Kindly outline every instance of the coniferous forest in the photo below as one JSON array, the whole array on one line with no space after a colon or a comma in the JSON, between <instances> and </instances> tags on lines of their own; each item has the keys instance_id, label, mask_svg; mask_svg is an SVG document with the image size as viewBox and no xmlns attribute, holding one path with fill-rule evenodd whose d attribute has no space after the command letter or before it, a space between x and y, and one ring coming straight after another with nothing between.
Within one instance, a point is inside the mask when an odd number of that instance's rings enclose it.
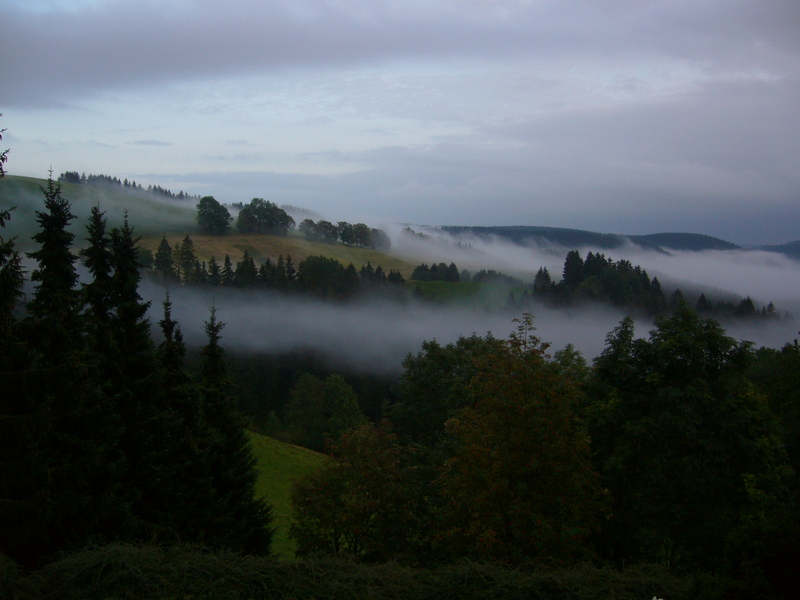
<instances>
[{"instance_id":1,"label":"coniferous forest","mask_svg":"<svg viewBox=\"0 0 800 600\"><path fill-rule=\"evenodd\" d=\"M591 364L571 346L557 350L536 335L535 315L520 311L509 338L473 335L445 345L430 339L404 360L401 375L389 383L294 363L280 401L265 412L247 382L261 381L276 370L253 368L260 358L226 354L224 324L209 305L202 348L187 349L169 294L164 297L158 323L150 323L139 289L143 276L195 285L285 287L326 300L348 299L363 287L397 301L403 276L367 265L359 271L322 257L307 257L294 268L290 257L258 267L247 254L235 269L229 259L211 268L192 255L189 236L175 254L165 239L148 270L143 265L134 223L108 229L103 211L94 207L78 254L70 203L52 178L43 189L29 274L13 239L0 239L0 583L2 597L192 598L447 597L472 598L790 598L800 586L796 567L800 562L800 350L795 342L776 350L734 340L717 321L677 298L669 312L659 284L638 267L596 255L568 254L563 281L556 284L541 270L531 292L558 303L602 295L616 302L610 280L622 280L634 305L660 314L648 335L639 337L629 316L608 333L604 350ZM262 432L329 455L326 465L296 482L292 493L295 563L271 556L272 507L255 497L256 464L246 430L257 423ZM455 265L433 264L442 277L457 282L462 276ZM258 210L273 208L256 202L244 226L258 228ZM83 264L91 277L79 282L77 264ZM1 211L0 226L14 218L13 210ZM431 278L433 267L423 266L415 276ZM326 229L307 222L309 236Z\"/></svg>"}]
</instances>

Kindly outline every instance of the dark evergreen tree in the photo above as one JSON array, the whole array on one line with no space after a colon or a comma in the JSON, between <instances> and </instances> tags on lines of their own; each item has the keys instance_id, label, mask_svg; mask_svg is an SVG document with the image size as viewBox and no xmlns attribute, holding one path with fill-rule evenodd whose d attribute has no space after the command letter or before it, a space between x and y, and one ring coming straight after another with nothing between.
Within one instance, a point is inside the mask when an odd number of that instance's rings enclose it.
<instances>
[{"instance_id":1,"label":"dark evergreen tree","mask_svg":"<svg viewBox=\"0 0 800 600\"><path fill-rule=\"evenodd\" d=\"M183 284L189 284L194 283L196 279L196 269L197 257L194 249L194 245L189 235L186 235L181 244L177 249L176 254L176 262L178 266Z\"/></svg>"},{"instance_id":2,"label":"dark evergreen tree","mask_svg":"<svg viewBox=\"0 0 800 600\"><path fill-rule=\"evenodd\" d=\"M208 342L201 350L202 361L200 389L202 398L204 422L211 439L208 449L209 462L208 467L214 485L216 500L206 525L209 540L213 540L215 546L248 553L268 553L273 532L271 528L271 509L263 500L255 498L255 484L256 480L255 461L245 429L245 422L229 393L232 386L228 375L224 349L220 345L221 334L224 324L216 319L216 309L212 307L210 319L204 323Z\"/></svg>"},{"instance_id":3,"label":"dark evergreen tree","mask_svg":"<svg viewBox=\"0 0 800 600\"><path fill-rule=\"evenodd\" d=\"M4 372L0 376L3 391L0 412L3 427L2 444L9 444L1 454L0 505L10 510L0 510L3 550L24 564L34 566L54 557L57 552L78 548L92 540L101 541L118 533L124 508L118 497L121 460L116 444L120 431L116 414L96 378L96 356L87 349L80 311L81 303L76 286L75 256L69 251L74 236L66 228L73 218L68 201L61 196L61 187L50 179L44 189L46 212L36 212L41 231L33 238L41 247L29 255L37 261L35 277L38 283L26 319L21 328L13 321L5 321L9 328L0 346Z\"/></svg>"},{"instance_id":4,"label":"dark evergreen tree","mask_svg":"<svg viewBox=\"0 0 800 600\"><path fill-rule=\"evenodd\" d=\"M178 276L172 248L166 238L162 235L162 239L157 250L154 261L154 270L157 278L165 282L179 282L180 280Z\"/></svg>"},{"instance_id":5,"label":"dark evergreen tree","mask_svg":"<svg viewBox=\"0 0 800 600\"><path fill-rule=\"evenodd\" d=\"M77 288L78 277L75 267L76 257L71 250L75 235L68 230L70 222L77 217L71 212L70 203L62 196L61 185L53 180L51 175L45 188L40 188L45 196L45 212L36 211L40 230L32 239L39 245L39 249L27 255L38 263L30 278L36 284L33 297L27 307L38 350L48 357L62 355L74 348L79 341L79 314L80 310Z\"/></svg>"},{"instance_id":6,"label":"dark evergreen tree","mask_svg":"<svg viewBox=\"0 0 800 600\"><path fill-rule=\"evenodd\" d=\"M92 277L91 281L83 286L84 301L87 307L89 321L96 326L103 324L111 316L111 287L112 265L111 241L106 231L106 220L102 211L96 206L91 209L89 222L87 229L89 245L80 252L82 258Z\"/></svg>"},{"instance_id":7,"label":"dark evergreen tree","mask_svg":"<svg viewBox=\"0 0 800 600\"><path fill-rule=\"evenodd\" d=\"M242 261L238 262L236 270L234 274L234 284L236 287L247 288L255 287L258 280L258 272L254 261L247 250L245 250Z\"/></svg>"},{"instance_id":8,"label":"dark evergreen tree","mask_svg":"<svg viewBox=\"0 0 800 600\"><path fill-rule=\"evenodd\" d=\"M224 261L221 276L221 285L231 287L234 283L234 278L235 274L230 256L226 253Z\"/></svg>"},{"instance_id":9,"label":"dark evergreen tree","mask_svg":"<svg viewBox=\"0 0 800 600\"><path fill-rule=\"evenodd\" d=\"M212 256L209 261L208 266L208 285L212 287L217 287L221 285L222 281L222 272L214 256Z\"/></svg>"},{"instance_id":10,"label":"dark evergreen tree","mask_svg":"<svg viewBox=\"0 0 800 600\"><path fill-rule=\"evenodd\" d=\"M562 283L569 292L573 291L583 281L584 275L584 262L577 250L573 250L568 253L564 264L562 276Z\"/></svg>"}]
</instances>

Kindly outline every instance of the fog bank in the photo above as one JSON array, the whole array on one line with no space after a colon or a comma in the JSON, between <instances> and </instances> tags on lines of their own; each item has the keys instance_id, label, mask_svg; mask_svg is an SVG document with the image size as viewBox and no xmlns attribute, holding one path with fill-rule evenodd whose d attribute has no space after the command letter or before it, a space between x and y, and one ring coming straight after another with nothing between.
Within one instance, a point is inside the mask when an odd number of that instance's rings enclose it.
<instances>
[{"instance_id":1,"label":"fog bank","mask_svg":"<svg viewBox=\"0 0 800 600\"><path fill-rule=\"evenodd\" d=\"M324 354L335 366L360 371L394 374L401 372L404 356L420 351L422 341L435 339L442 344L454 342L461 336L492 334L504 340L515 329L514 314L494 313L410 303L404 306L386 303L334 304L294 297L230 290L205 290L179 288L170 291L173 307L173 317L180 322L188 348L197 348L206 343L203 327L212 305L216 307L218 319L224 322L222 346L231 352L281 353L304 350ZM558 310L541 307L533 310L537 336L551 344L550 353L572 343L589 362L603 350L607 334L623 319L623 313L603 307L589 307L578 310ZM750 340L761 346L780 347L794 337L795 323L777 322L756 326L737 326L727 331L733 338ZM155 332L161 319L165 288L146 281L141 294L152 301L150 316ZM654 323L643 321L637 323L637 336L646 337Z\"/></svg>"}]
</instances>

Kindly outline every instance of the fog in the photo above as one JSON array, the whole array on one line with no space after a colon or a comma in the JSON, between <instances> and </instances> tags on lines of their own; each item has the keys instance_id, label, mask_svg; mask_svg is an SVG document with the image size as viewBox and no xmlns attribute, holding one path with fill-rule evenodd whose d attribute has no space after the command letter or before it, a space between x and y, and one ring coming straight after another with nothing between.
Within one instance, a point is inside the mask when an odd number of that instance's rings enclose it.
<instances>
[{"instance_id":1,"label":"fog","mask_svg":"<svg viewBox=\"0 0 800 600\"><path fill-rule=\"evenodd\" d=\"M414 302L403 305L382 302L372 303L337 304L260 292L247 293L231 290L213 291L179 288L170 291L173 318L180 322L188 347L196 348L206 343L203 322L208 320L211 306L217 307L217 318L225 323L222 344L228 351L276 353L304 350L323 354L334 365L358 371L400 373L404 356L420 350L423 340L436 340L442 344L454 342L461 336L493 334L497 338L506 338L517 326L511 320L519 315L430 306ZM606 335L622 317L621 313L599 308L591 308L580 312L534 309L536 334L555 351L572 342L588 359L601 352ZM153 301L149 316L154 325L163 315L162 303L167 290L150 282L142 286L143 296Z\"/></svg>"},{"instance_id":2,"label":"fog","mask_svg":"<svg viewBox=\"0 0 800 600\"><path fill-rule=\"evenodd\" d=\"M231 352L281 353L303 350L324 355L333 367L363 372L399 374L405 355L419 351L424 340L435 340L442 344L454 342L461 336L493 334L497 338L506 338L517 327L513 320L522 314L461 309L410 302L405 305L378 302L345 304L328 303L297 297L231 290L202 290L178 288L170 291L173 307L173 317L180 322L189 349L196 349L206 343L203 322L208 320L212 305L216 307L218 319L224 322L222 346ZM604 348L606 336L625 315L613 309L596 305L577 310L536 307L532 310L537 336L550 345L551 353L572 343L590 363ZM766 323L738 324L727 328L728 334L738 340L749 340L760 346L779 348L796 337L797 322L792 319ZM158 340L157 323L162 317L162 305L166 292L165 288L146 281L141 288L142 295L153 302L149 315ZM646 337L654 325L652 321L640 319L637 323L637 337Z\"/></svg>"},{"instance_id":3,"label":"fog","mask_svg":"<svg viewBox=\"0 0 800 600\"><path fill-rule=\"evenodd\" d=\"M800 309L800 262L778 253L753 250L659 251L632 244L613 249L607 249L588 246L573 248L531 240L525 247L496 236L451 235L438 229L411 225L411 229L427 237L404 235L398 226L393 229L393 252L410 260L445 262L455 261L460 269L494 269L503 271L529 281L540 267L547 267L553 279L558 280L562 274L564 260L568 250L577 249L584 258L589 251L601 253L615 261L625 259L645 269L650 277L658 277L667 294L677 287L684 291L703 291L718 298L725 296L751 297L758 309L772 301L778 309L795 313Z\"/></svg>"}]
</instances>

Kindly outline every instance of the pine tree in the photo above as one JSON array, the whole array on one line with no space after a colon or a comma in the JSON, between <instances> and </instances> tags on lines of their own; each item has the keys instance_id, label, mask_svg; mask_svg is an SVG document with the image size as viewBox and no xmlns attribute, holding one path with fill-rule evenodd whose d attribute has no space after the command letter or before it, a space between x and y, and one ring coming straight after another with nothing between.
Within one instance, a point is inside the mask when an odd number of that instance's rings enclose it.
<instances>
[{"instance_id":1,"label":"pine tree","mask_svg":"<svg viewBox=\"0 0 800 600\"><path fill-rule=\"evenodd\" d=\"M212 287L217 287L221 285L222 279L222 273L220 267L213 255L208 262L208 285Z\"/></svg>"},{"instance_id":2,"label":"pine tree","mask_svg":"<svg viewBox=\"0 0 800 600\"><path fill-rule=\"evenodd\" d=\"M215 486L216 498L207 525L209 542L214 545L248 553L268 553L272 536L271 523L271 509L263 500L255 498L255 484L256 480L255 461L245 429L245 422L228 393L231 383L228 376L224 350L220 345L221 334L224 324L216 319L216 308L212 307L210 318L204 325L209 342L201 348L202 362L200 389L202 394L204 421L211 437L209 452L209 471Z\"/></svg>"},{"instance_id":3,"label":"pine tree","mask_svg":"<svg viewBox=\"0 0 800 600\"><path fill-rule=\"evenodd\" d=\"M89 246L82 250L80 254L92 277L92 282L83 285L83 293L84 301L88 306L89 318L96 322L104 322L110 317L111 309L110 289L112 269L111 263L112 259L110 246L111 242L106 232L106 220L102 211L96 206L91 209L90 219L87 228Z\"/></svg>"},{"instance_id":4,"label":"pine tree","mask_svg":"<svg viewBox=\"0 0 800 600\"><path fill-rule=\"evenodd\" d=\"M173 255L173 251L166 237L162 236L162 239L157 250L154 261L154 269L157 277L166 282L180 281L176 271L176 267Z\"/></svg>"},{"instance_id":5,"label":"pine tree","mask_svg":"<svg viewBox=\"0 0 800 600\"><path fill-rule=\"evenodd\" d=\"M8 426L2 441L10 445L2 455L4 476L0 494L9 510L2 515L2 531L10 537L2 549L25 564L33 567L54 557L57 552L81 547L90 540L101 541L118 533L125 509L118 499L121 458L117 448L120 430L116 412L96 379L96 354L87 349L83 332L74 255L69 250L74 236L66 229L73 217L70 205L51 178L43 190L47 212L36 212L40 230L34 238L41 247L29 255L39 263L34 275L38 283L25 321L3 344L3 364L10 371L3 373L3 424Z\"/></svg>"},{"instance_id":6,"label":"pine tree","mask_svg":"<svg viewBox=\"0 0 800 600\"><path fill-rule=\"evenodd\" d=\"M184 284L194 283L195 279L195 271L197 259L193 242L187 234L176 251L176 261Z\"/></svg>"},{"instance_id":7,"label":"pine tree","mask_svg":"<svg viewBox=\"0 0 800 600\"><path fill-rule=\"evenodd\" d=\"M38 250L27 255L38 262L38 268L32 272L31 279L36 285L32 301L27 306L33 333L37 338L39 349L48 357L62 354L74 348L77 341L79 310L78 294L75 287L78 281L75 265L77 258L71 251L75 235L68 230L69 223L77 217L71 212L71 204L62 196L61 185L52 180L52 172L45 188L40 188L45 196L45 212L36 211L37 219L41 230L32 239L40 245Z\"/></svg>"},{"instance_id":8,"label":"pine tree","mask_svg":"<svg viewBox=\"0 0 800 600\"><path fill-rule=\"evenodd\" d=\"M222 274L221 284L228 287L233 285L234 281L234 272L232 262L229 255L226 253L223 265Z\"/></svg>"}]
</instances>

